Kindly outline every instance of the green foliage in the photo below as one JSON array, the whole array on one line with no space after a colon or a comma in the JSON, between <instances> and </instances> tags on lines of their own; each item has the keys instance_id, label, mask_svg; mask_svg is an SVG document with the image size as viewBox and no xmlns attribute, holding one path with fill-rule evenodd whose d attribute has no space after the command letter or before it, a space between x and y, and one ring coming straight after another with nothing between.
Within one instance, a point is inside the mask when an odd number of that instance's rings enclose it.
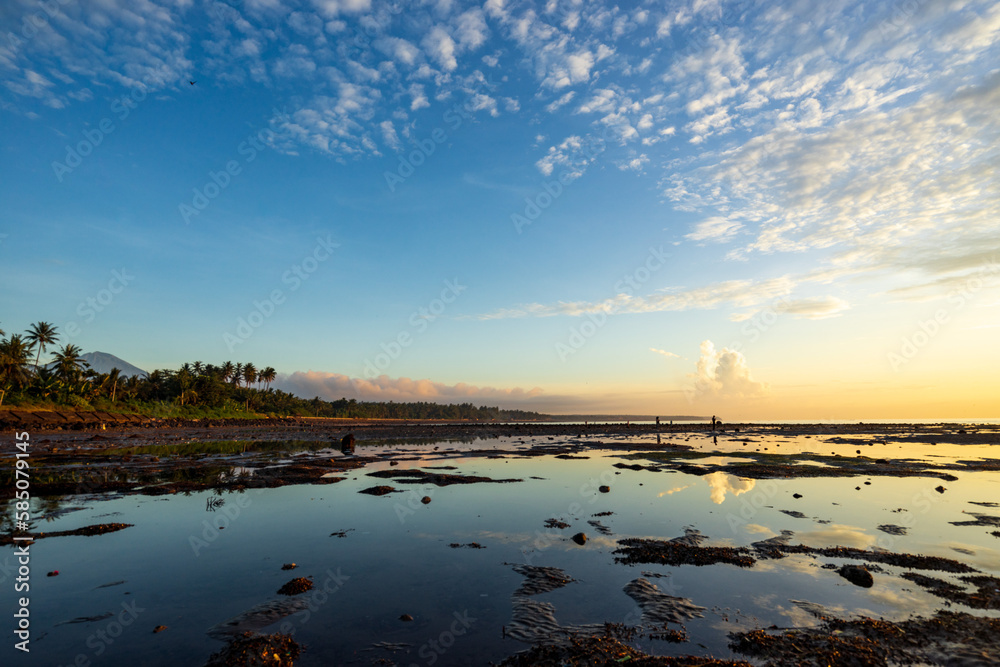
<instances>
[{"instance_id":1,"label":"green foliage","mask_svg":"<svg viewBox=\"0 0 1000 667\"><path fill-rule=\"evenodd\" d=\"M123 377L117 368L108 373L97 373L81 358L82 349L69 343L54 353L51 363L40 367L32 363L32 352L36 361L47 345L58 341L58 332L51 324L40 322L32 326L27 335L14 334L0 341L0 388L4 393L4 405L41 409L65 408L137 413L164 418L222 418L272 416L302 416L373 419L522 420L545 418L539 413L474 405L470 403L443 405L429 402L387 403L350 400L325 401L317 397L309 400L269 387L278 375L273 367L227 361L218 366L197 361L183 364L178 370L158 369L143 377Z\"/></svg>"}]
</instances>

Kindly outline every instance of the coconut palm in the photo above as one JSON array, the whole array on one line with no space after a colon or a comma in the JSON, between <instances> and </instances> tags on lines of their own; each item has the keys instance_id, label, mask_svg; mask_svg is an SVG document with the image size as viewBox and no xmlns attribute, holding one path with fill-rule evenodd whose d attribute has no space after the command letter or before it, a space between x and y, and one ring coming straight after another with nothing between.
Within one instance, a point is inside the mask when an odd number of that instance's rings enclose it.
<instances>
[{"instance_id":1,"label":"coconut palm","mask_svg":"<svg viewBox=\"0 0 1000 667\"><path fill-rule=\"evenodd\" d=\"M41 354L49 344L53 344L58 340L59 336L54 325L46 322L37 322L30 327L25 338L32 346L37 348L35 367L37 368Z\"/></svg>"},{"instance_id":2,"label":"coconut palm","mask_svg":"<svg viewBox=\"0 0 1000 667\"><path fill-rule=\"evenodd\" d=\"M252 363L244 363L242 371L244 381L247 388L257 380L257 372L255 367Z\"/></svg>"},{"instance_id":3,"label":"coconut palm","mask_svg":"<svg viewBox=\"0 0 1000 667\"><path fill-rule=\"evenodd\" d=\"M231 374L231 382L239 387L239 385L243 378L243 365L240 361L234 365L232 376Z\"/></svg>"},{"instance_id":4,"label":"coconut palm","mask_svg":"<svg viewBox=\"0 0 1000 667\"><path fill-rule=\"evenodd\" d=\"M229 381L233 374L235 370L234 364L230 361L226 361L220 368L221 373L223 381Z\"/></svg>"},{"instance_id":5,"label":"coconut palm","mask_svg":"<svg viewBox=\"0 0 1000 667\"><path fill-rule=\"evenodd\" d=\"M274 381L276 377L276 370L272 367L265 367L258 375L258 379L265 384L266 387L269 387L270 383Z\"/></svg>"},{"instance_id":6,"label":"coconut palm","mask_svg":"<svg viewBox=\"0 0 1000 667\"><path fill-rule=\"evenodd\" d=\"M67 344L58 352L54 356L53 360L55 373L60 379L69 384L77 380L84 370L90 366L81 356L82 351L80 347L72 344Z\"/></svg>"},{"instance_id":7,"label":"coconut palm","mask_svg":"<svg viewBox=\"0 0 1000 667\"><path fill-rule=\"evenodd\" d=\"M30 378L30 373L28 369L30 362L30 345L19 335L15 334L0 341L0 382L6 387L20 389L27 385Z\"/></svg>"}]
</instances>

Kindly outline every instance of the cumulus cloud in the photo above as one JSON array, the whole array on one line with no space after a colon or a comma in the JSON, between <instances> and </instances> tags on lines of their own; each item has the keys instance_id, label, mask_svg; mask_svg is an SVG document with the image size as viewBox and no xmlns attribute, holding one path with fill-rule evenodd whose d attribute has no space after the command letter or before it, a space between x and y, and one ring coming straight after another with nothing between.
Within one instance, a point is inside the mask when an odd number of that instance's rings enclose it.
<instances>
[{"instance_id":1,"label":"cumulus cloud","mask_svg":"<svg viewBox=\"0 0 1000 667\"><path fill-rule=\"evenodd\" d=\"M383 375L373 379L354 378L342 374L310 371L297 372L279 378L275 386L301 396L316 396L328 400L336 400L343 398L371 401L423 401L443 403L474 401L504 402L506 406L513 402L522 402L541 396L543 391L537 387L533 389L480 387L463 383L449 385L427 379L393 378Z\"/></svg>"},{"instance_id":2,"label":"cumulus cloud","mask_svg":"<svg viewBox=\"0 0 1000 667\"><path fill-rule=\"evenodd\" d=\"M741 352L724 348L719 352L710 340L704 340L700 347L701 355L697 364L697 372L693 375L695 393L704 396L729 397L743 397L747 398L764 396L769 393L768 385L753 379L745 358Z\"/></svg>"}]
</instances>

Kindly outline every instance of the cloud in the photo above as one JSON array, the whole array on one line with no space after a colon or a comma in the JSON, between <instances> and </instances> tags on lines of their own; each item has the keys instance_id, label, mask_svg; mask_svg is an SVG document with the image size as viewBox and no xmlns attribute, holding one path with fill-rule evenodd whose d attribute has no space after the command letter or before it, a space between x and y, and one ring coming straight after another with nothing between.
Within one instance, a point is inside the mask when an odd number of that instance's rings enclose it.
<instances>
[{"instance_id":1,"label":"cloud","mask_svg":"<svg viewBox=\"0 0 1000 667\"><path fill-rule=\"evenodd\" d=\"M428 32L422 42L424 47L435 61L438 62L445 71L454 71L457 67L457 61L455 55L456 46L454 40L442 26L436 26Z\"/></svg>"},{"instance_id":2,"label":"cloud","mask_svg":"<svg viewBox=\"0 0 1000 667\"><path fill-rule=\"evenodd\" d=\"M748 398L765 396L769 393L769 386L752 378L745 358L740 352L724 348L718 352L711 340L704 340L700 347L701 355L697 364L697 372L693 375L695 394L703 396L728 397L741 397Z\"/></svg>"},{"instance_id":3,"label":"cloud","mask_svg":"<svg viewBox=\"0 0 1000 667\"><path fill-rule=\"evenodd\" d=\"M774 309L780 314L790 314L799 318L810 319L824 319L839 316L845 311L850 309L850 304L841 298L830 296L825 297L809 298L794 300L785 300L775 305Z\"/></svg>"},{"instance_id":4,"label":"cloud","mask_svg":"<svg viewBox=\"0 0 1000 667\"><path fill-rule=\"evenodd\" d=\"M297 372L279 378L276 386L300 396L307 397L317 396L327 400L336 400L344 398L366 401L425 401L442 403L476 401L504 402L505 406L513 402L522 402L542 396L542 390L536 387L532 389L480 387L463 383L448 385L426 379L393 378L383 375L371 380L351 377L335 373L309 371Z\"/></svg>"},{"instance_id":5,"label":"cloud","mask_svg":"<svg viewBox=\"0 0 1000 667\"><path fill-rule=\"evenodd\" d=\"M380 123L380 127L385 143L391 148L396 151L400 150L402 146L393 124L391 120L385 120Z\"/></svg>"},{"instance_id":6,"label":"cloud","mask_svg":"<svg viewBox=\"0 0 1000 667\"><path fill-rule=\"evenodd\" d=\"M744 308L765 303L789 295L799 282L788 276L760 280L730 280L688 289L666 288L645 296L633 296L624 292L599 301L562 301L552 304L531 303L498 310L477 316L482 320L565 315L576 316L601 313L640 313L702 309L710 309L726 305Z\"/></svg>"},{"instance_id":7,"label":"cloud","mask_svg":"<svg viewBox=\"0 0 1000 667\"><path fill-rule=\"evenodd\" d=\"M713 216L697 224L694 230L685 236L688 240L703 241L721 242L729 240L743 227L743 223L719 216Z\"/></svg>"},{"instance_id":8,"label":"cloud","mask_svg":"<svg viewBox=\"0 0 1000 667\"><path fill-rule=\"evenodd\" d=\"M458 46L464 50L474 50L483 44L489 37L489 31L482 10L474 8L459 15L455 21L455 33L458 39Z\"/></svg>"},{"instance_id":9,"label":"cloud","mask_svg":"<svg viewBox=\"0 0 1000 667\"><path fill-rule=\"evenodd\" d=\"M653 352L661 355L669 359L672 358L681 358L680 355L667 351L655 348L648 348Z\"/></svg>"}]
</instances>

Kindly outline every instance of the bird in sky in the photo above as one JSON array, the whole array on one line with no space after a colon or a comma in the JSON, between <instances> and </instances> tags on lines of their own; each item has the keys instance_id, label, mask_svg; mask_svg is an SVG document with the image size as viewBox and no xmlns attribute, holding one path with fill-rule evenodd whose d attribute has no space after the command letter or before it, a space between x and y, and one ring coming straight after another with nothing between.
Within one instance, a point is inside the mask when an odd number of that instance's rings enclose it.
<instances>
[{"instance_id":1,"label":"bird in sky","mask_svg":"<svg viewBox=\"0 0 1000 667\"><path fill-rule=\"evenodd\" d=\"M195 85L196 81L189 81L190 85Z\"/></svg>"}]
</instances>

